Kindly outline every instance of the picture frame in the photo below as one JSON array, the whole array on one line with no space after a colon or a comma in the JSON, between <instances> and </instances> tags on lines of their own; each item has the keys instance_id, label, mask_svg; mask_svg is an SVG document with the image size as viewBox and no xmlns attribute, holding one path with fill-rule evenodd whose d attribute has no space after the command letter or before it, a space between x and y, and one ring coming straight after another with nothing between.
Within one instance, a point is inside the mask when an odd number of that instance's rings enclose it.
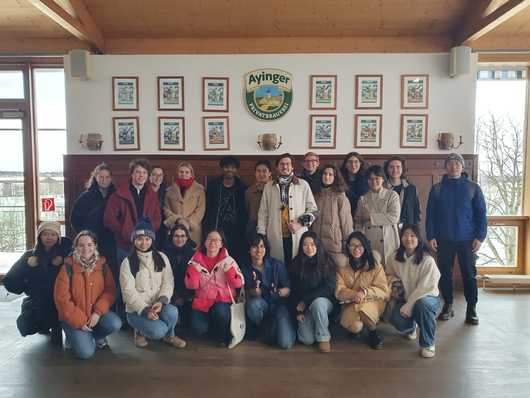
<instances>
[{"instance_id":1,"label":"picture frame","mask_svg":"<svg viewBox=\"0 0 530 398\"><path fill-rule=\"evenodd\" d=\"M428 130L428 115L424 114L401 114L400 133L400 148L427 148Z\"/></svg>"},{"instance_id":2,"label":"picture frame","mask_svg":"<svg viewBox=\"0 0 530 398\"><path fill-rule=\"evenodd\" d=\"M230 150L229 116L216 116L214 117L203 117L203 142L205 151Z\"/></svg>"},{"instance_id":3,"label":"picture frame","mask_svg":"<svg viewBox=\"0 0 530 398\"><path fill-rule=\"evenodd\" d=\"M354 123L354 146L357 148L382 148L382 114L360 114L355 116Z\"/></svg>"},{"instance_id":4,"label":"picture frame","mask_svg":"<svg viewBox=\"0 0 530 398\"><path fill-rule=\"evenodd\" d=\"M185 149L185 121L184 117L158 117L159 137L159 150L165 151L163 150L184 151Z\"/></svg>"},{"instance_id":5,"label":"picture frame","mask_svg":"<svg viewBox=\"0 0 530 398\"><path fill-rule=\"evenodd\" d=\"M139 117L113 117L113 131L114 151L131 151L140 149Z\"/></svg>"},{"instance_id":6,"label":"picture frame","mask_svg":"<svg viewBox=\"0 0 530 398\"><path fill-rule=\"evenodd\" d=\"M327 110L336 110L337 86L337 75L310 75L310 110L317 110L323 109Z\"/></svg>"},{"instance_id":7,"label":"picture frame","mask_svg":"<svg viewBox=\"0 0 530 398\"><path fill-rule=\"evenodd\" d=\"M138 77L131 76L127 77L121 76L112 77L112 86L113 108L114 111L139 111L139 81Z\"/></svg>"},{"instance_id":8,"label":"picture frame","mask_svg":"<svg viewBox=\"0 0 530 398\"><path fill-rule=\"evenodd\" d=\"M425 74L412 75L406 74L401 76L401 109L428 109L429 87L429 75Z\"/></svg>"},{"instance_id":9,"label":"picture frame","mask_svg":"<svg viewBox=\"0 0 530 398\"><path fill-rule=\"evenodd\" d=\"M161 111L169 110L182 111L184 110L184 76L160 76L157 78L158 94L158 110Z\"/></svg>"},{"instance_id":10,"label":"picture frame","mask_svg":"<svg viewBox=\"0 0 530 398\"><path fill-rule=\"evenodd\" d=\"M229 77L202 77L202 112L229 112Z\"/></svg>"},{"instance_id":11,"label":"picture frame","mask_svg":"<svg viewBox=\"0 0 530 398\"><path fill-rule=\"evenodd\" d=\"M309 132L309 147L312 149L336 149L336 115L310 115Z\"/></svg>"},{"instance_id":12,"label":"picture frame","mask_svg":"<svg viewBox=\"0 0 530 398\"><path fill-rule=\"evenodd\" d=\"M382 109L383 103L383 75L355 75L355 109Z\"/></svg>"}]
</instances>

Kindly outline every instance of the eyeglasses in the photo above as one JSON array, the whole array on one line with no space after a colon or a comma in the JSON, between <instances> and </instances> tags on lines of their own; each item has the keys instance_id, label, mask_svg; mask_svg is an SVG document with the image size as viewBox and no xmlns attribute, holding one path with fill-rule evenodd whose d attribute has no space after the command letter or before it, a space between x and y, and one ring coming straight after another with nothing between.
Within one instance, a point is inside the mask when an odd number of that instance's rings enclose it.
<instances>
[{"instance_id":1,"label":"eyeglasses","mask_svg":"<svg viewBox=\"0 0 530 398\"><path fill-rule=\"evenodd\" d=\"M216 238L208 238L207 241L210 242L214 242L218 243L222 242L222 239Z\"/></svg>"},{"instance_id":2,"label":"eyeglasses","mask_svg":"<svg viewBox=\"0 0 530 398\"><path fill-rule=\"evenodd\" d=\"M320 161L317 159L305 159L304 161L307 163L318 162Z\"/></svg>"},{"instance_id":3,"label":"eyeglasses","mask_svg":"<svg viewBox=\"0 0 530 398\"><path fill-rule=\"evenodd\" d=\"M361 244L349 244L348 247L354 250L363 248L364 249L363 245Z\"/></svg>"}]
</instances>

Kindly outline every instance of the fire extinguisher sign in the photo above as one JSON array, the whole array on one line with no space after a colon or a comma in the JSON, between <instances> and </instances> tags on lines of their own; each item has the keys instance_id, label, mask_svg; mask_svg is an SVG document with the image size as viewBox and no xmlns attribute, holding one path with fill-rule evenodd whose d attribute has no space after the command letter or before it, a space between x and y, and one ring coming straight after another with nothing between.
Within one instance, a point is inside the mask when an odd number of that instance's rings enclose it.
<instances>
[{"instance_id":1,"label":"fire extinguisher sign","mask_svg":"<svg viewBox=\"0 0 530 398\"><path fill-rule=\"evenodd\" d=\"M54 212L55 210L55 198L51 197L52 198L41 198L42 211L45 212Z\"/></svg>"}]
</instances>

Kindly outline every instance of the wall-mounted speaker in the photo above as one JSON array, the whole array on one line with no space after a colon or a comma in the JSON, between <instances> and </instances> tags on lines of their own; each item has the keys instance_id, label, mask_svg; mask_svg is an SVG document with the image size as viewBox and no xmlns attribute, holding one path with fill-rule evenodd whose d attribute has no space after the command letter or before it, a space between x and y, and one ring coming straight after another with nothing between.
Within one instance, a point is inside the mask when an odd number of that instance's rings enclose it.
<instances>
[{"instance_id":1,"label":"wall-mounted speaker","mask_svg":"<svg viewBox=\"0 0 530 398\"><path fill-rule=\"evenodd\" d=\"M89 52L85 50L79 49L69 50L68 56L69 72L71 78L74 79L88 80L90 77L90 67L89 63L90 59Z\"/></svg>"},{"instance_id":2,"label":"wall-mounted speaker","mask_svg":"<svg viewBox=\"0 0 530 398\"><path fill-rule=\"evenodd\" d=\"M471 67L471 48L466 46L460 46L451 48L450 56L449 77L455 77L461 74L466 74L470 73Z\"/></svg>"}]
</instances>

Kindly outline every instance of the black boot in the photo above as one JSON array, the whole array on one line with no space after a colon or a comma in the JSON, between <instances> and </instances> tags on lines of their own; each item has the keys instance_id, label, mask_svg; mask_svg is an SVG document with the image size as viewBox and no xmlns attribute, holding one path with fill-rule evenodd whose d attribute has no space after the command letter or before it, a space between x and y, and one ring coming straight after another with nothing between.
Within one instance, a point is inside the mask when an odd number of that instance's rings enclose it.
<instances>
[{"instance_id":1,"label":"black boot","mask_svg":"<svg viewBox=\"0 0 530 398\"><path fill-rule=\"evenodd\" d=\"M476 305L474 304L468 304L467 306L465 323L472 325L477 325L479 324L479 320L478 316L476 312Z\"/></svg>"},{"instance_id":2,"label":"black boot","mask_svg":"<svg viewBox=\"0 0 530 398\"><path fill-rule=\"evenodd\" d=\"M376 330L372 330L374 331L369 331L368 336L368 345L373 349L378 350L383 349L384 344L382 343L384 342L383 338L379 336Z\"/></svg>"},{"instance_id":3,"label":"black boot","mask_svg":"<svg viewBox=\"0 0 530 398\"><path fill-rule=\"evenodd\" d=\"M439 320L446 321L453 317L454 317L454 313L453 304L445 303L444 304L442 311L438 317Z\"/></svg>"},{"instance_id":4,"label":"black boot","mask_svg":"<svg viewBox=\"0 0 530 398\"><path fill-rule=\"evenodd\" d=\"M60 326L56 326L51 329L51 335L50 333L52 345L53 344L57 346L62 347L63 342L62 339L62 329Z\"/></svg>"}]
</instances>

